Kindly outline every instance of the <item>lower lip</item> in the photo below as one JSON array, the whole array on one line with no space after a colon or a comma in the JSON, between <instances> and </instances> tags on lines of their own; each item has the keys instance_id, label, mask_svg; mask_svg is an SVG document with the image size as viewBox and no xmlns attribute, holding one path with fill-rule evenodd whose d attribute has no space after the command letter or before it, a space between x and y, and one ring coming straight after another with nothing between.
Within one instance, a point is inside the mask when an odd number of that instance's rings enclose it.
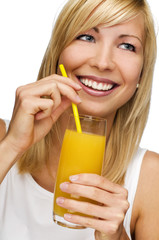
<instances>
[{"instance_id":1,"label":"lower lip","mask_svg":"<svg viewBox=\"0 0 159 240\"><path fill-rule=\"evenodd\" d=\"M92 96L101 97L109 95L117 88L115 87L112 89L105 91L96 90L88 87L83 84L79 81L79 78L78 80L83 90L88 94Z\"/></svg>"}]
</instances>

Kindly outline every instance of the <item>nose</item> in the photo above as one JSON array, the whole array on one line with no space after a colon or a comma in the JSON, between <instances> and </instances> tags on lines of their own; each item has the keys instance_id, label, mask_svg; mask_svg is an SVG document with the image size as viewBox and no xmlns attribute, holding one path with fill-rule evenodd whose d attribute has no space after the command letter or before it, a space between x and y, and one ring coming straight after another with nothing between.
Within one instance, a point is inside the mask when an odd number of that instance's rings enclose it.
<instances>
[{"instance_id":1,"label":"nose","mask_svg":"<svg viewBox=\"0 0 159 240\"><path fill-rule=\"evenodd\" d=\"M98 70L103 71L107 70L111 71L115 68L115 64L113 51L111 47L112 46L105 45L101 45L99 46L98 46L94 52L94 54L90 62L91 62L91 66L94 67L98 68Z\"/></svg>"}]
</instances>

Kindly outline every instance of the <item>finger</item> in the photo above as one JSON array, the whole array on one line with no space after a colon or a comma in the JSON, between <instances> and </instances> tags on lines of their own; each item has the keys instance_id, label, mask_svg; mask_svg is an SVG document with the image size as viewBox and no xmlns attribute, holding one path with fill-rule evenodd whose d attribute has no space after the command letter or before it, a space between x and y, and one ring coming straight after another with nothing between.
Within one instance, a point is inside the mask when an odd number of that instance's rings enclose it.
<instances>
[{"instance_id":1,"label":"finger","mask_svg":"<svg viewBox=\"0 0 159 240\"><path fill-rule=\"evenodd\" d=\"M75 90L68 86L60 83L56 84L57 83L52 82L52 84L47 85L49 84L38 85L38 87L34 85L34 89L31 84L30 86L32 87L28 88L20 87L17 91L17 98L18 98L17 102L15 106L15 114L18 109L19 109L20 105L24 106L25 109L31 108L32 103L28 100L30 96L30 100L34 97L41 99L41 95L50 96L48 97L54 101L49 103L52 104L53 102L53 108L52 110L56 109L60 104L61 102L61 95L65 96L73 102L77 104L81 101ZM45 101L46 102L42 102L41 106L37 105L37 109L33 112L30 113L35 114L39 112L36 119L41 119L49 115L47 114L51 114L51 109L47 107L47 102ZM55 115L56 118L61 114L60 110L57 115ZM62 104L60 109L62 112L62 109L63 105ZM35 105L33 109L36 109ZM32 95L29 94L33 93L32 94Z\"/></svg>"},{"instance_id":2,"label":"finger","mask_svg":"<svg viewBox=\"0 0 159 240\"><path fill-rule=\"evenodd\" d=\"M75 92L80 90L81 88L81 86L70 79L65 80L65 78L57 75L52 75L39 81L25 85L26 86L21 86L17 88L16 93L17 98L21 98L26 97L30 95L39 96L39 97L46 96L50 96L55 89L62 85L68 87L68 89L73 89ZM54 78L52 77L54 76Z\"/></svg>"},{"instance_id":3,"label":"finger","mask_svg":"<svg viewBox=\"0 0 159 240\"><path fill-rule=\"evenodd\" d=\"M65 214L64 216L65 220L69 221L69 222L81 225L88 228L92 228L97 230L101 232L106 234L111 235L115 234L118 228L118 226L115 222L109 221L104 220L100 219L85 217L77 215L71 214Z\"/></svg>"},{"instance_id":4,"label":"finger","mask_svg":"<svg viewBox=\"0 0 159 240\"><path fill-rule=\"evenodd\" d=\"M52 91L50 95L52 99L55 99L57 97L57 93L61 94L61 95L66 97L73 102L77 104L81 102L81 100L76 91L72 88L71 87L61 83L58 83L54 85L54 90L52 87Z\"/></svg>"},{"instance_id":5,"label":"finger","mask_svg":"<svg viewBox=\"0 0 159 240\"><path fill-rule=\"evenodd\" d=\"M35 120L40 120L51 116L53 109L55 106L55 102L51 99L38 99L38 111L35 115Z\"/></svg>"},{"instance_id":6,"label":"finger","mask_svg":"<svg viewBox=\"0 0 159 240\"><path fill-rule=\"evenodd\" d=\"M53 111L51 115L53 123L55 123L62 113L71 106L71 101L67 98L63 96L62 96L60 105L54 110Z\"/></svg>"},{"instance_id":7,"label":"finger","mask_svg":"<svg viewBox=\"0 0 159 240\"><path fill-rule=\"evenodd\" d=\"M81 196L95 201L105 205L106 206L111 206L109 207L116 206L117 206L126 211L129 205L127 199L124 199L119 195L115 193L111 193L105 190L97 188L97 187L82 185L78 184L74 184L66 182L60 185L61 190L64 192L66 192L76 196Z\"/></svg>"},{"instance_id":8,"label":"finger","mask_svg":"<svg viewBox=\"0 0 159 240\"><path fill-rule=\"evenodd\" d=\"M46 114L47 116L51 115L53 106L54 106L54 102L50 99L39 98L32 96L33 97L28 97L24 99L23 100L21 103L18 111L23 113L31 116L35 116L37 113L42 112L43 112L45 116Z\"/></svg>"},{"instance_id":9,"label":"finger","mask_svg":"<svg viewBox=\"0 0 159 240\"><path fill-rule=\"evenodd\" d=\"M56 201L58 205L73 212L77 212L81 213L85 215L92 216L98 218L107 220L116 221L119 223L123 221L125 215L120 208L112 208L98 205L98 204L76 200L69 199L65 198L57 198Z\"/></svg>"},{"instance_id":10,"label":"finger","mask_svg":"<svg viewBox=\"0 0 159 240\"><path fill-rule=\"evenodd\" d=\"M47 85L51 86L51 85L54 81L55 83L57 82L65 84L73 88L77 91L81 90L82 88L81 86L70 78L67 78L60 75L55 74L51 74L53 75L50 75L37 81L18 87L16 92L19 94L19 92L23 91L24 90L30 90L30 88L37 88L38 85L42 90L42 85Z\"/></svg>"},{"instance_id":11,"label":"finger","mask_svg":"<svg viewBox=\"0 0 159 240\"><path fill-rule=\"evenodd\" d=\"M54 74L52 75L51 75L43 79L42 79L39 81L37 82L43 81L47 81L45 80L52 81L52 80L60 83L63 83L73 88L77 91L81 90L82 88L80 85L70 78L68 77L64 77L60 75Z\"/></svg>"},{"instance_id":12,"label":"finger","mask_svg":"<svg viewBox=\"0 0 159 240\"><path fill-rule=\"evenodd\" d=\"M52 110L53 112L54 103L52 99L48 99L38 98L33 96L29 96L29 97L23 99L23 101L17 104L13 115L12 121L14 121L16 118L19 122L20 119L23 123L24 126L24 120L26 125L26 126L31 124L32 121L32 124L34 120L40 120L49 117L51 118Z\"/></svg>"},{"instance_id":13,"label":"finger","mask_svg":"<svg viewBox=\"0 0 159 240\"><path fill-rule=\"evenodd\" d=\"M128 191L124 188L121 186L110 181L104 177L101 176L96 174L77 174L79 175L70 176L70 181L75 183L84 184L82 185L94 186L101 189L105 190L111 193L122 194L124 198L124 199L128 197Z\"/></svg>"}]
</instances>

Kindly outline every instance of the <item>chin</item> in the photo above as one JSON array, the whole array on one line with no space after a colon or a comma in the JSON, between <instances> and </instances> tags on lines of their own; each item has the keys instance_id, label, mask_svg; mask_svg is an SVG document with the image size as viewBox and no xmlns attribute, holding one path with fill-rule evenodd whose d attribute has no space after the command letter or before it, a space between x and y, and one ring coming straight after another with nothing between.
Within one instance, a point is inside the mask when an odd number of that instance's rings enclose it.
<instances>
[{"instance_id":1,"label":"chin","mask_svg":"<svg viewBox=\"0 0 159 240\"><path fill-rule=\"evenodd\" d=\"M79 111L80 114L93 116L98 117L105 118L107 114L102 112L99 108L93 107L94 108L91 107L90 109L90 107L86 109L81 107L78 107Z\"/></svg>"}]
</instances>

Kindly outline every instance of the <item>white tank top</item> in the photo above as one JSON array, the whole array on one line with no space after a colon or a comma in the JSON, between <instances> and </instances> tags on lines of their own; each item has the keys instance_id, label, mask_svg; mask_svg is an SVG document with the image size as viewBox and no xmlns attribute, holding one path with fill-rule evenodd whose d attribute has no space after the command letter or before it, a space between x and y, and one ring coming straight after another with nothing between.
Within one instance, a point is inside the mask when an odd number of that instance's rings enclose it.
<instances>
[{"instance_id":1,"label":"white tank top","mask_svg":"<svg viewBox=\"0 0 159 240\"><path fill-rule=\"evenodd\" d=\"M45 239L50 240L54 239L59 240L65 239L72 240L70 239L94 240L94 235L93 230L89 229L81 230L72 230L65 228L59 226L53 223L52 216L52 210L53 194L47 191L38 185L31 176L30 174L19 175L16 165L8 172L6 177L0 186L0 239L4 240L11 239L15 240L19 240L23 239L28 240L36 239L41 240ZM126 175L124 187L128 189L128 200L130 204L130 207L125 217L124 224L125 229L130 239L131 240L130 230L130 226L132 211L133 204L138 183L142 161L146 150L139 148L137 152L134 156L128 167ZM8 129L8 120L6 123Z\"/></svg>"},{"instance_id":2,"label":"white tank top","mask_svg":"<svg viewBox=\"0 0 159 240\"><path fill-rule=\"evenodd\" d=\"M132 211L134 201L139 179L142 162L144 155L147 150L139 148L135 155L130 163L126 173L125 182L124 186L128 191L128 200L130 204L130 206L125 217L124 224L125 229L130 239L131 240L130 227Z\"/></svg>"}]
</instances>

